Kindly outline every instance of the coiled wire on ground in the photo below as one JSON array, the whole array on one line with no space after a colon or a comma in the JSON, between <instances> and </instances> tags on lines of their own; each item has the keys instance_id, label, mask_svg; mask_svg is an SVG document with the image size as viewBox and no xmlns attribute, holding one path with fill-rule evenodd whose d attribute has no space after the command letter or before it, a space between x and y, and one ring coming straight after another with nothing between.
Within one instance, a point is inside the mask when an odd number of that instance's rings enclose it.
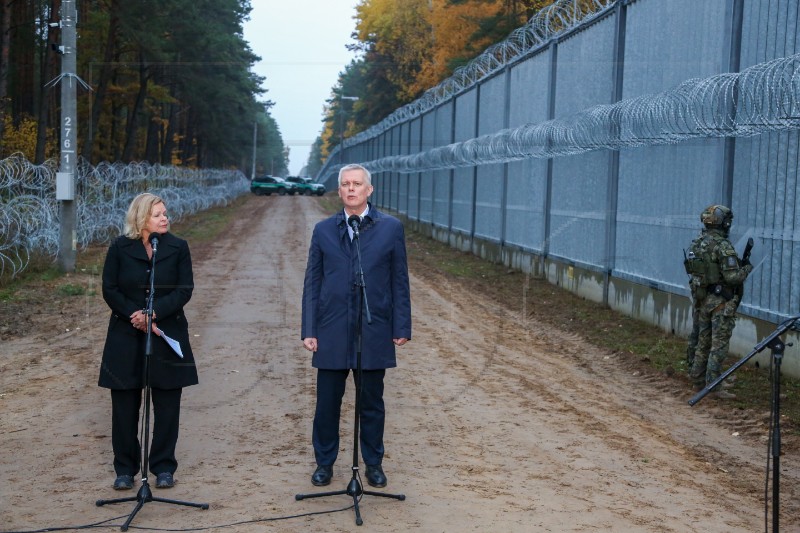
<instances>
[{"instance_id":1,"label":"coiled wire on ground","mask_svg":"<svg viewBox=\"0 0 800 533\"><path fill-rule=\"evenodd\" d=\"M76 171L77 242L82 249L91 243L108 242L122 233L125 213L132 199L141 192L149 192L164 198L173 223L186 215L224 204L249 191L249 181L240 171L205 169L190 169L144 163L102 163L94 167L81 161ZM59 217L59 203L56 199L56 182L57 162L52 160L40 165L33 165L20 154L15 154L8 158L0 161L0 276L15 276L25 269L33 254L56 257L58 253L60 228Z\"/></svg>"}]
</instances>

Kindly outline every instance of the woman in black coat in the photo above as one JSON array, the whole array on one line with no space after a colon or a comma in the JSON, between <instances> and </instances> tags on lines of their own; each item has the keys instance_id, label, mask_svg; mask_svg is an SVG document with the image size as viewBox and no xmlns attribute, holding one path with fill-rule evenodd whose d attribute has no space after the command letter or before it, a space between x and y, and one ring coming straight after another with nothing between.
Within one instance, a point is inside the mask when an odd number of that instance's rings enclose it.
<instances>
[{"instance_id":1,"label":"woman in black coat","mask_svg":"<svg viewBox=\"0 0 800 533\"><path fill-rule=\"evenodd\" d=\"M142 467L138 427L142 391L145 386L144 365L145 349L146 305L149 294L153 251L150 236L155 233L159 234L155 256L154 291L149 379L153 406L153 435L149 458L149 470L157 476L156 488L167 488L174 485L173 475L177 467L175 452L178 435L181 388L199 383L189 339L188 326L183 307L190 300L193 289L193 277L190 253L187 242L169 233L169 222L164 201L154 194L144 193L134 198L126 214L124 233L110 245L104 265L102 290L104 299L112 310L100 369L99 386L111 389L112 405L112 442L116 477L114 488L120 490L133 488L133 478ZM179 350L172 349L163 336L179 341Z\"/></svg>"}]
</instances>

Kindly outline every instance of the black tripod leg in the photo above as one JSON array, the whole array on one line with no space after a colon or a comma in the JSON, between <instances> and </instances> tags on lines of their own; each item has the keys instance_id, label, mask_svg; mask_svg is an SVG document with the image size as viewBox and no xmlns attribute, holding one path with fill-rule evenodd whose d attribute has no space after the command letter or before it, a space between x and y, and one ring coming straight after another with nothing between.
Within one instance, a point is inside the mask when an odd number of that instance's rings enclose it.
<instances>
[{"instance_id":1,"label":"black tripod leg","mask_svg":"<svg viewBox=\"0 0 800 533\"><path fill-rule=\"evenodd\" d=\"M353 505L355 516L355 521L358 526L362 525L363 521L360 514L359 503L359 499L363 491L355 470L353 477L348 485L347 494L352 496L353 500Z\"/></svg>"},{"instance_id":2,"label":"black tripod leg","mask_svg":"<svg viewBox=\"0 0 800 533\"><path fill-rule=\"evenodd\" d=\"M139 499L136 497L124 497L126 498L110 499L102 499L96 501L96 506L102 506L108 504L112 504L128 502L136 501Z\"/></svg>"},{"instance_id":3,"label":"black tripod leg","mask_svg":"<svg viewBox=\"0 0 800 533\"><path fill-rule=\"evenodd\" d=\"M395 494L383 493L372 491L363 491L363 494L368 495L395 499L401 501L405 501L405 495L401 494Z\"/></svg>"},{"instance_id":4,"label":"black tripod leg","mask_svg":"<svg viewBox=\"0 0 800 533\"><path fill-rule=\"evenodd\" d=\"M136 505L124 523L121 527L121 531L127 531L131 523L137 514L147 502L158 502L199 508L205 510L209 509L209 504L205 503L197 503L168 499L157 497L153 497L149 485L145 482L141 487L135 497L129 497L105 500L97 500L95 505L100 506L110 504L137 501Z\"/></svg>"},{"instance_id":5,"label":"black tripod leg","mask_svg":"<svg viewBox=\"0 0 800 533\"><path fill-rule=\"evenodd\" d=\"M138 491L136 496L104 500L97 500L95 505L100 506L110 504L121 503L135 501L143 505L146 501L150 501L152 497L148 484L143 484ZM140 504L134 512L134 514L141 506Z\"/></svg>"},{"instance_id":6,"label":"black tripod leg","mask_svg":"<svg viewBox=\"0 0 800 533\"><path fill-rule=\"evenodd\" d=\"M780 466L781 444L781 403L780 392L781 366L785 345L781 342L777 342L772 345L773 366L774 370L772 387L773 391L773 396L772 401L773 407L773 434L771 437L771 449L773 465L772 508L772 513L773 533L779 533L780 487Z\"/></svg>"},{"instance_id":7,"label":"black tripod leg","mask_svg":"<svg viewBox=\"0 0 800 533\"><path fill-rule=\"evenodd\" d=\"M205 510L209 509L209 504L205 503L198 503L190 502L168 499L157 497L152 497L149 501L159 502L198 508Z\"/></svg>"},{"instance_id":8,"label":"black tripod leg","mask_svg":"<svg viewBox=\"0 0 800 533\"><path fill-rule=\"evenodd\" d=\"M320 493L308 494L297 494L294 498L298 501L305 499L310 499L314 498L331 496L348 494L347 490L340 490L338 491L333 491Z\"/></svg>"},{"instance_id":9,"label":"black tripod leg","mask_svg":"<svg viewBox=\"0 0 800 533\"><path fill-rule=\"evenodd\" d=\"M128 530L129 526L139 510L141 510L146 500L140 499L137 504L124 523L121 527L120 530L124 532Z\"/></svg>"}]
</instances>

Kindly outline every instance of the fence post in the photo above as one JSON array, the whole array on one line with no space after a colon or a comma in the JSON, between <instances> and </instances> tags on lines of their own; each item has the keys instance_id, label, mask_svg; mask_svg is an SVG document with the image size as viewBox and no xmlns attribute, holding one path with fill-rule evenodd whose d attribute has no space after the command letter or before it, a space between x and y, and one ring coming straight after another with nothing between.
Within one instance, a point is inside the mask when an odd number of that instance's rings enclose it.
<instances>
[{"instance_id":1,"label":"fence post","mask_svg":"<svg viewBox=\"0 0 800 533\"><path fill-rule=\"evenodd\" d=\"M543 213L544 218L543 225L543 233L544 241L542 244L542 259L548 257L550 248L551 215L552 203L553 157L548 157L546 171L546 181L544 198ZM557 64L558 46L559 42L557 38L552 40L550 47L550 74L548 93L548 120L553 120L555 117L556 93ZM542 268L544 268L544 262L542 262Z\"/></svg>"},{"instance_id":2,"label":"fence post","mask_svg":"<svg viewBox=\"0 0 800 533\"><path fill-rule=\"evenodd\" d=\"M503 180L502 184L500 214L501 219L500 236L500 246L504 247L506 242L507 208L508 194L509 162L503 163ZM511 88L511 68L507 65L504 70L504 80L505 84L504 93L504 107L503 128L507 130L510 126L510 110Z\"/></svg>"},{"instance_id":3,"label":"fence post","mask_svg":"<svg viewBox=\"0 0 800 533\"><path fill-rule=\"evenodd\" d=\"M606 217L604 273L602 303L608 306L610 280L611 274L615 266L619 184L619 167L620 153L618 148L609 152L609 164ZM615 33L613 54L612 87L611 104L619 102L622 98L624 71L627 6L626 2L619 2L616 7ZM617 136L620 131L616 131Z\"/></svg>"},{"instance_id":4,"label":"fence post","mask_svg":"<svg viewBox=\"0 0 800 533\"><path fill-rule=\"evenodd\" d=\"M743 0L735 0L732 4L726 5L726 15L730 21L730 38L725 47L722 60L729 72L739 72L741 67L741 45L743 21ZM728 136L724 138L723 157L722 197L728 206L732 206L733 183L735 156L736 138ZM730 109L732 116L735 111L738 98L738 82L734 87Z\"/></svg>"}]
</instances>

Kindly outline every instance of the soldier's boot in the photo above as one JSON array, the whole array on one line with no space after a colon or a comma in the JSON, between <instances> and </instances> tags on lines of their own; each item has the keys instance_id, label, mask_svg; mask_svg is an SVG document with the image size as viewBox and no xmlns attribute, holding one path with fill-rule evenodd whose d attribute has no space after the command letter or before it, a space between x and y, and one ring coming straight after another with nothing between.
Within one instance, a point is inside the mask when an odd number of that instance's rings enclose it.
<instances>
[{"instance_id":1,"label":"soldier's boot","mask_svg":"<svg viewBox=\"0 0 800 533\"><path fill-rule=\"evenodd\" d=\"M721 388L720 389L716 391L711 393L711 396L717 399L735 399L736 395L725 390Z\"/></svg>"},{"instance_id":2,"label":"soldier's boot","mask_svg":"<svg viewBox=\"0 0 800 533\"><path fill-rule=\"evenodd\" d=\"M735 379L736 379L734 375L731 375L728 377L722 382L721 387L728 389L733 387L734 385Z\"/></svg>"}]
</instances>

